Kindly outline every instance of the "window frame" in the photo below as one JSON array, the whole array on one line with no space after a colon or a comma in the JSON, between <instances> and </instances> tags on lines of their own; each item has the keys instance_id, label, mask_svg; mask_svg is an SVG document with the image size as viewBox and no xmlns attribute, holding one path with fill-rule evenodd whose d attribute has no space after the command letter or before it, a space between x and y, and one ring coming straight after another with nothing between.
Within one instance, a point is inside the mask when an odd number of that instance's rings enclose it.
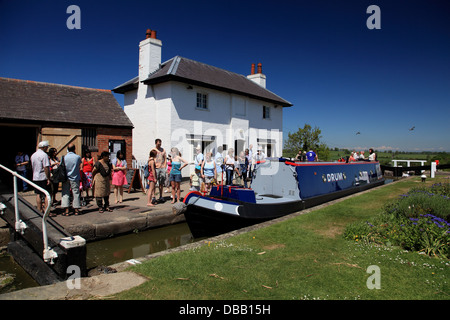
<instances>
[{"instance_id":1,"label":"window frame","mask_svg":"<svg viewBox=\"0 0 450 320\"><path fill-rule=\"evenodd\" d=\"M271 111L269 106L267 106L263 105L263 113L262 118L265 119L271 119L270 112Z\"/></svg>"},{"instance_id":2,"label":"window frame","mask_svg":"<svg viewBox=\"0 0 450 320\"><path fill-rule=\"evenodd\" d=\"M209 110L209 97L208 93L201 92L197 92L196 95L196 109L199 110Z\"/></svg>"},{"instance_id":3,"label":"window frame","mask_svg":"<svg viewBox=\"0 0 450 320\"><path fill-rule=\"evenodd\" d=\"M92 151L93 150L98 150L98 133L97 128L87 127L83 128L81 128L82 132L81 136L82 140L82 146Z\"/></svg>"}]
</instances>

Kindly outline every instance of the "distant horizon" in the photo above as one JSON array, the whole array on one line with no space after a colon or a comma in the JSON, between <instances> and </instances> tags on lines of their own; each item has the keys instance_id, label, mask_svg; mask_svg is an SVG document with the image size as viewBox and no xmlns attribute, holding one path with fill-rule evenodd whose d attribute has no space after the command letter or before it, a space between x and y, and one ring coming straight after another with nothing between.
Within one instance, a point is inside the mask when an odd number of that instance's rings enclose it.
<instances>
[{"instance_id":1,"label":"distant horizon","mask_svg":"<svg viewBox=\"0 0 450 320\"><path fill-rule=\"evenodd\" d=\"M446 151L429 151L425 150L421 151L416 151L404 150L406 151L400 150L382 150L374 148L372 148L373 150L377 152L390 153L396 153L396 152L404 154L416 154L414 153L422 154L433 153L431 154L446 153L450 153L450 152ZM367 151L371 148L362 149L352 148L337 148L341 151L346 150L352 151L354 150L358 152L363 151ZM330 150L334 150L336 148L330 148Z\"/></svg>"},{"instance_id":2,"label":"distant horizon","mask_svg":"<svg viewBox=\"0 0 450 320\"><path fill-rule=\"evenodd\" d=\"M437 151L431 150L403 150L385 149L381 149L374 147L355 147L357 148L349 147L335 147L329 146L327 145L330 150L334 150L336 148L341 151L346 150L359 152L362 151L368 151L369 149L373 149L374 151L387 153L391 152L393 153L397 152L402 153L408 153L412 154L417 153L431 153L435 154L442 153L450 153L450 151L441 150Z\"/></svg>"}]
</instances>

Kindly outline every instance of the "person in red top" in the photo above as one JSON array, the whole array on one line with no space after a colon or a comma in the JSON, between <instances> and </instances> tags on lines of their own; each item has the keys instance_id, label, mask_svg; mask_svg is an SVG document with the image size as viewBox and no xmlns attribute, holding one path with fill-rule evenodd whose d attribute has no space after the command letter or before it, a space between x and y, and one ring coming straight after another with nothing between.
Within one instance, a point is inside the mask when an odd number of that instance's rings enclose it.
<instances>
[{"instance_id":1,"label":"person in red top","mask_svg":"<svg viewBox=\"0 0 450 320\"><path fill-rule=\"evenodd\" d=\"M156 204L155 193L155 186L157 173L156 172L155 163L155 159L157 155L157 150L153 149L150 152L148 163L148 170L149 174L148 179L148 183L149 187L147 195L147 206L153 206Z\"/></svg>"},{"instance_id":2,"label":"person in red top","mask_svg":"<svg viewBox=\"0 0 450 320\"><path fill-rule=\"evenodd\" d=\"M91 155L91 151L87 150L85 150L83 155L81 167L82 167L82 187L86 192L86 196L88 199L89 195L89 190L92 189L93 185L93 179L92 172L94 165L95 161ZM92 197L94 197L94 194L92 194Z\"/></svg>"}]
</instances>

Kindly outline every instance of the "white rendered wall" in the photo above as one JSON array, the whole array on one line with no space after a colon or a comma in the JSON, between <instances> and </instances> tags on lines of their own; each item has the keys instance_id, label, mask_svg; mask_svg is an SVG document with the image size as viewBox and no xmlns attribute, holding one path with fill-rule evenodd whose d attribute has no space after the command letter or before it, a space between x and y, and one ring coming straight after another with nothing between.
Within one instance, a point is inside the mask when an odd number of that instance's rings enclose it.
<instances>
[{"instance_id":1,"label":"white rendered wall","mask_svg":"<svg viewBox=\"0 0 450 320\"><path fill-rule=\"evenodd\" d=\"M193 142L187 138L192 134L196 136L215 137L215 147L226 144L230 148L235 148L235 140L244 141L244 148L248 148L251 143L255 153L258 143L256 138L276 140L272 150L277 157L282 155L282 107L275 108L272 104L242 96L196 86L191 87L184 83L172 81L152 86L148 86L141 84L139 89L125 94L125 112L135 126L133 130L133 154L137 160L146 160L156 138L162 139L162 145L168 153L172 147L178 147L183 157L191 163L194 155ZM197 91L208 95L208 111L196 108ZM263 105L270 107L270 119L263 119ZM193 168L188 168L183 171L183 176L188 176Z\"/></svg>"},{"instance_id":2,"label":"white rendered wall","mask_svg":"<svg viewBox=\"0 0 450 320\"><path fill-rule=\"evenodd\" d=\"M253 144L253 151L255 152L258 145L257 139L272 139L276 141L275 146L273 146L273 151L274 155L280 157L282 154L282 107L280 106L276 107L270 103L253 99L249 99L248 108L248 115L250 132L249 137L249 144ZM270 118L266 119L263 118L263 106L270 107Z\"/></svg>"},{"instance_id":3,"label":"white rendered wall","mask_svg":"<svg viewBox=\"0 0 450 320\"><path fill-rule=\"evenodd\" d=\"M147 159L150 151L155 145L154 141L157 137L163 140L163 147L170 150L169 139L163 139L163 137L170 137L171 126L170 117L171 108L170 87L168 83L152 86L148 86L140 83L139 89L125 93L124 102L124 110L134 125L133 134L133 154L138 161L143 161Z\"/></svg>"}]
</instances>

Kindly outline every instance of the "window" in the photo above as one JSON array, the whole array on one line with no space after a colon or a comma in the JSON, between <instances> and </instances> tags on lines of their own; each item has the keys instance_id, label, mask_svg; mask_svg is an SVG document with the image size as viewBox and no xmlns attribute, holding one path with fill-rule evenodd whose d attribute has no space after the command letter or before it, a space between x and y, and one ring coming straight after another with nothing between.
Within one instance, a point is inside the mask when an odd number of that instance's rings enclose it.
<instances>
[{"instance_id":1,"label":"window","mask_svg":"<svg viewBox=\"0 0 450 320\"><path fill-rule=\"evenodd\" d=\"M109 140L109 145L110 159L111 163L115 163L114 162L117 157L117 152L120 151L123 153L125 159L126 157L126 144L125 140Z\"/></svg>"},{"instance_id":2,"label":"window","mask_svg":"<svg viewBox=\"0 0 450 320\"><path fill-rule=\"evenodd\" d=\"M207 110L208 108L208 96L207 94L197 93L197 108Z\"/></svg>"},{"instance_id":3,"label":"window","mask_svg":"<svg viewBox=\"0 0 450 320\"><path fill-rule=\"evenodd\" d=\"M97 147L97 130L94 128L82 128L82 142L83 148L87 148L91 150L92 151L96 149Z\"/></svg>"},{"instance_id":4,"label":"window","mask_svg":"<svg viewBox=\"0 0 450 320\"><path fill-rule=\"evenodd\" d=\"M264 106L263 107L263 119L270 119L270 107Z\"/></svg>"}]
</instances>

